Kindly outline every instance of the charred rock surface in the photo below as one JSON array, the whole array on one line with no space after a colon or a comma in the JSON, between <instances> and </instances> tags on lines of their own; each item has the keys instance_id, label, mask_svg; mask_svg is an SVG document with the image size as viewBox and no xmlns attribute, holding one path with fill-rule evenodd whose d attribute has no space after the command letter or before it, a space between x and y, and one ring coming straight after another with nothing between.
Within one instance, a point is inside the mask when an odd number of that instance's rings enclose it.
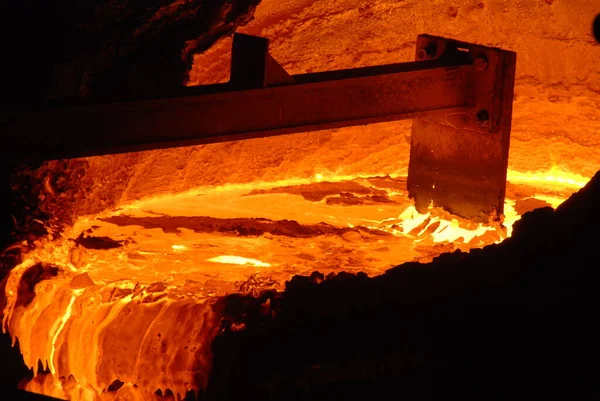
<instances>
[{"instance_id":1,"label":"charred rock surface","mask_svg":"<svg viewBox=\"0 0 600 401\"><path fill-rule=\"evenodd\" d=\"M500 399L563 394L572 397L584 396L590 390L591 374L587 367L594 359L592 352L598 334L593 318L597 303L597 293L592 279L598 260L595 231L600 223L600 172L590 183L557 209L542 208L526 214L516 226L513 237L500 244L465 253L458 251L438 257L430 264L408 263L389 270L386 274L373 278L342 273L324 280L316 274L310 277L293 277L282 294L264 294L262 299L230 297L230 319L244 322L247 330L225 331L213 342L214 367L206 399L375 399L391 394L398 398L417 399L435 399L450 397Z\"/></svg>"},{"instance_id":2,"label":"charred rock surface","mask_svg":"<svg viewBox=\"0 0 600 401\"><path fill-rule=\"evenodd\" d=\"M28 369L23 360L18 341L13 345L9 333L0 333L0 354L2 362L0 365L0 391L9 399L17 399L10 396L17 389L17 385L22 381L31 379L33 376L32 370ZM0 288L3 288L3 284Z\"/></svg>"}]
</instances>

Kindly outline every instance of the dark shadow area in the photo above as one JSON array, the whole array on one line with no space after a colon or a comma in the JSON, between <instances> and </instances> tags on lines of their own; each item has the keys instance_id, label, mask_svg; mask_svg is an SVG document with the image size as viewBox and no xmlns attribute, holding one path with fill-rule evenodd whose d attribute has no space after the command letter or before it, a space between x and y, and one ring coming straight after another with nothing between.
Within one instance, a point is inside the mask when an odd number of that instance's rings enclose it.
<instances>
[{"instance_id":1,"label":"dark shadow area","mask_svg":"<svg viewBox=\"0 0 600 401\"><path fill-rule=\"evenodd\" d=\"M2 90L0 106L2 110L15 110L36 108L42 105L49 90L53 72L53 65L71 57L74 46L76 23L76 2L72 0L57 2L49 2L42 0L11 0L0 3L0 41L3 51L3 71L0 83Z\"/></svg>"},{"instance_id":2,"label":"dark shadow area","mask_svg":"<svg viewBox=\"0 0 600 401\"><path fill-rule=\"evenodd\" d=\"M21 401L59 401L59 399L42 395L37 394L24 391L9 387L0 386L0 393L4 399L8 400Z\"/></svg>"},{"instance_id":3,"label":"dark shadow area","mask_svg":"<svg viewBox=\"0 0 600 401\"><path fill-rule=\"evenodd\" d=\"M26 367L21 354L18 341L13 348L11 344L11 339L8 333L0 333L0 389L11 389L16 390L19 383L23 379L32 377L32 371ZM5 397L3 390L2 393L1 391L2 397ZM2 399L11 399L10 397Z\"/></svg>"},{"instance_id":4,"label":"dark shadow area","mask_svg":"<svg viewBox=\"0 0 600 401\"><path fill-rule=\"evenodd\" d=\"M58 2L39 0L10 0L0 4L0 43L3 49L3 67L7 68L0 79L2 87L2 110L18 110L42 107L50 100L61 103L89 103L91 99L105 102L138 98L163 97L182 89L195 52L207 49L219 38L234 31L237 26L252 19L255 5L261 0L196 0L181 2L170 0L134 1L119 0L107 2L66 0Z\"/></svg>"}]
</instances>

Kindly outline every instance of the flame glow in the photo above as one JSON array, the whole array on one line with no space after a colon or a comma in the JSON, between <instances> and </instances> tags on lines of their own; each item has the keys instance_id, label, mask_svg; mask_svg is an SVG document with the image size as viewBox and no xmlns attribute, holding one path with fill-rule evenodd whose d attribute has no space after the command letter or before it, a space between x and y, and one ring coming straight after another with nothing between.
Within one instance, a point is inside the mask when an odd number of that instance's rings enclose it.
<instances>
[{"instance_id":1,"label":"flame glow","mask_svg":"<svg viewBox=\"0 0 600 401\"><path fill-rule=\"evenodd\" d=\"M561 170L553 166L549 171L541 172L520 172L508 169L507 174L507 180L512 183L528 183L533 185L542 184L552 185L564 188L583 188L591 178L582 176L581 175Z\"/></svg>"},{"instance_id":2,"label":"flame glow","mask_svg":"<svg viewBox=\"0 0 600 401\"><path fill-rule=\"evenodd\" d=\"M496 228L479 223L476 228L468 229L461 227L457 219L445 220L438 217L431 217L430 212L423 214L417 212L414 206L410 206L399 217L401 221L397 224L402 228L402 233L406 235L413 231L416 228L424 225L421 230L416 233L417 238L421 236L429 230L433 225L437 223L437 228L430 234L434 242L438 243L445 242L452 242L461 239L468 244L475 238L495 229Z\"/></svg>"},{"instance_id":3,"label":"flame glow","mask_svg":"<svg viewBox=\"0 0 600 401\"><path fill-rule=\"evenodd\" d=\"M223 255L207 259L207 261L227 264L246 265L250 265L258 267L267 267L272 266L268 263L262 262L256 259L246 258L238 256L228 255Z\"/></svg>"}]
</instances>

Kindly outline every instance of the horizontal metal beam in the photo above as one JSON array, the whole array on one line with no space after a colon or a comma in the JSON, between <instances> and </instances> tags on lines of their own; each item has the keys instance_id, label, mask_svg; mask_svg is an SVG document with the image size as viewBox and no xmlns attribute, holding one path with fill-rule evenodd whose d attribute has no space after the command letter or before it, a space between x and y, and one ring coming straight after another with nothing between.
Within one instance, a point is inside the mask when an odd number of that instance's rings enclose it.
<instances>
[{"instance_id":1,"label":"horizontal metal beam","mask_svg":"<svg viewBox=\"0 0 600 401\"><path fill-rule=\"evenodd\" d=\"M465 59L432 60L375 67L292 76L295 83L250 90L228 90L226 85L215 86L219 92L173 98L108 104L57 108L34 112L17 112L0 114L0 123L2 146L1 157L9 161L45 160L193 145L317 130L409 118L441 110L461 110L474 105L474 66Z\"/></svg>"}]
</instances>

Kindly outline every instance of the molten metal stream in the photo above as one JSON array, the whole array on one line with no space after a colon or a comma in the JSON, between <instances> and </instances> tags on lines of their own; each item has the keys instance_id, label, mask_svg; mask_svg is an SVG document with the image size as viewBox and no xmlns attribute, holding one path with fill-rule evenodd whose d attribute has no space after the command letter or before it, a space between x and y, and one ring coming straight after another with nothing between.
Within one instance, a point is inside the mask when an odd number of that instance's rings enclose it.
<instances>
[{"instance_id":1,"label":"molten metal stream","mask_svg":"<svg viewBox=\"0 0 600 401\"><path fill-rule=\"evenodd\" d=\"M24 386L28 390L70 400L140 399L151 399L157 391L182 397L189 391L200 391L206 384L211 364L210 346L220 327L219 297L236 292L255 295L266 289L284 290L286 281L296 274L350 272L377 275L398 264L411 260L428 261L441 253L459 249L466 250L499 242L510 235L513 224L525 210L545 205L556 207L589 179L555 170L542 174L509 172L504 225L483 225L460 219L432 206L426 215L417 212L406 194L404 177L316 176L311 180L303 179L195 189L186 193L149 197L97 215L82 217L58 239L49 236L41 241L7 277L5 294L7 302L3 316L3 329L19 342L25 363L34 370L36 377ZM38 373L38 360L47 371Z\"/></svg>"}]
</instances>

